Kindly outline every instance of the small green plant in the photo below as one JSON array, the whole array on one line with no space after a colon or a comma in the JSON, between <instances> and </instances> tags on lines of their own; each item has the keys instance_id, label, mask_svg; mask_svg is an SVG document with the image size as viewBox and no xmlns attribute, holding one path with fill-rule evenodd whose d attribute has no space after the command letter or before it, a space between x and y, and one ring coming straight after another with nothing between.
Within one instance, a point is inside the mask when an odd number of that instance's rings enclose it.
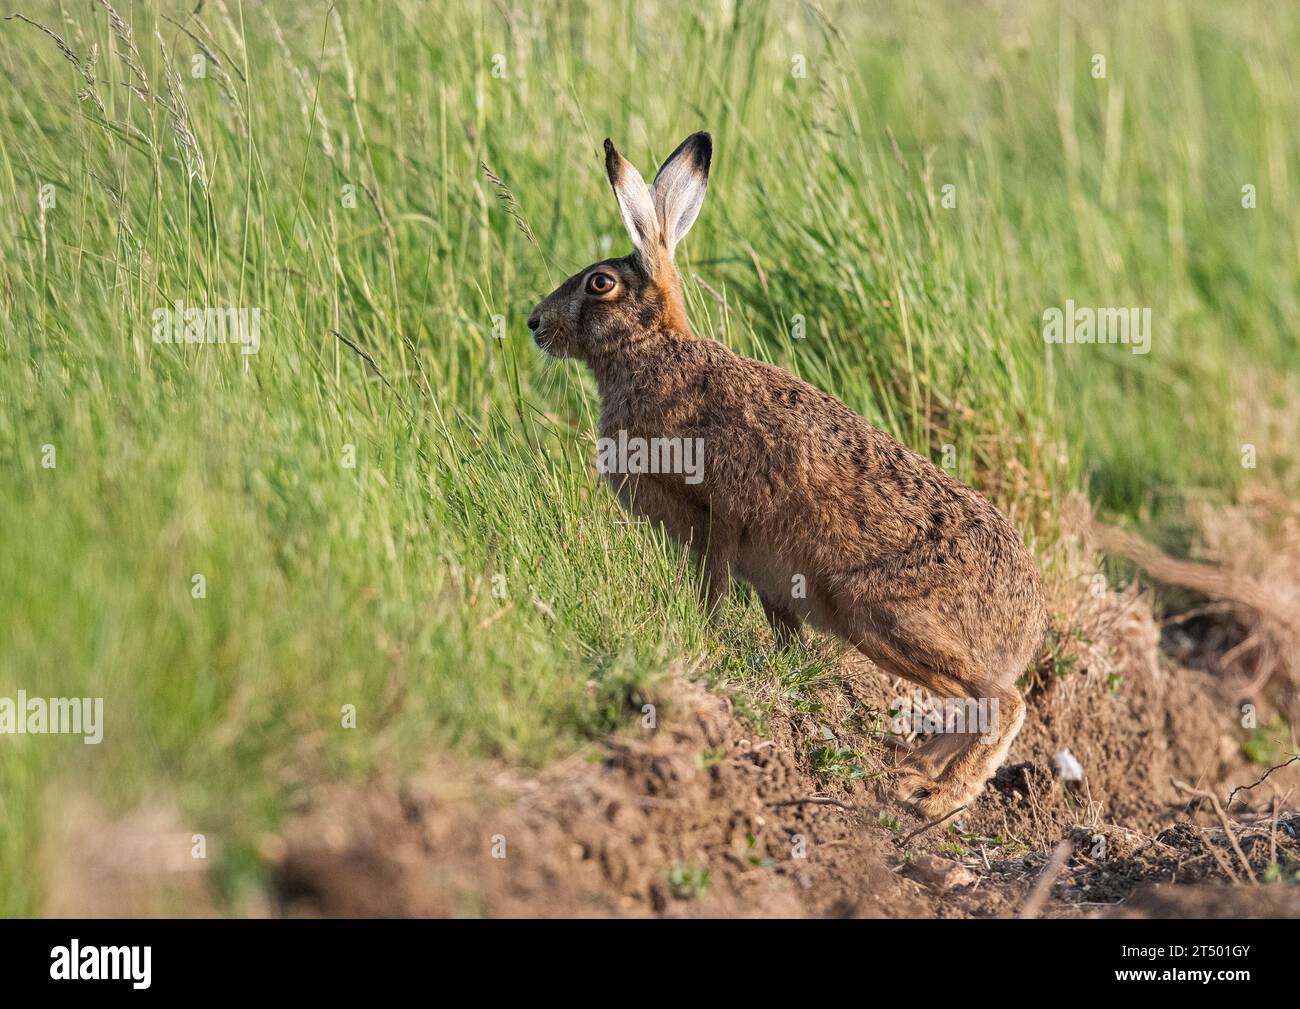
<instances>
[{"instance_id":1,"label":"small green plant","mask_svg":"<svg viewBox=\"0 0 1300 1009\"><path fill-rule=\"evenodd\" d=\"M1072 643L1086 643L1086 636L1080 627L1073 626L1064 631L1049 626L1046 642L1048 652L1047 661L1057 677L1062 679L1076 671L1078 663L1078 654L1067 654L1067 647Z\"/></svg>"},{"instance_id":2,"label":"small green plant","mask_svg":"<svg viewBox=\"0 0 1300 1009\"><path fill-rule=\"evenodd\" d=\"M813 770L818 773L847 780L859 780L865 776L867 770L859 761L864 757L864 753L845 747L827 745L813 748L810 752L810 762Z\"/></svg>"},{"instance_id":3,"label":"small green plant","mask_svg":"<svg viewBox=\"0 0 1300 1009\"><path fill-rule=\"evenodd\" d=\"M698 767L703 770L707 770L720 765L723 759L723 755L720 751L712 750L704 750L696 755L696 762Z\"/></svg>"},{"instance_id":4,"label":"small green plant","mask_svg":"<svg viewBox=\"0 0 1300 1009\"><path fill-rule=\"evenodd\" d=\"M762 857L753 853L756 849L757 845L757 838L752 832L747 834L746 838L747 842L747 847L751 853L747 857L748 863L754 866L762 868L772 868L778 864L777 860L769 856Z\"/></svg>"},{"instance_id":5,"label":"small green plant","mask_svg":"<svg viewBox=\"0 0 1300 1009\"><path fill-rule=\"evenodd\" d=\"M1280 715L1275 713L1268 722L1258 725L1242 743L1242 753L1252 762L1261 766L1271 767L1284 763L1291 755L1287 747L1291 738L1291 731Z\"/></svg>"},{"instance_id":6,"label":"small green plant","mask_svg":"<svg viewBox=\"0 0 1300 1009\"><path fill-rule=\"evenodd\" d=\"M706 893L710 884L710 871L702 867L687 865L679 865L670 870L666 875L666 879L674 895L680 899L698 899Z\"/></svg>"},{"instance_id":7,"label":"small green plant","mask_svg":"<svg viewBox=\"0 0 1300 1009\"><path fill-rule=\"evenodd\" d=\"M961 841L967 844L978 845L983 845L993 847L1001 847L1005 842L1001 835L983 836L972 833L961 832L958 835Z\"/></svg>"}]
</instances>

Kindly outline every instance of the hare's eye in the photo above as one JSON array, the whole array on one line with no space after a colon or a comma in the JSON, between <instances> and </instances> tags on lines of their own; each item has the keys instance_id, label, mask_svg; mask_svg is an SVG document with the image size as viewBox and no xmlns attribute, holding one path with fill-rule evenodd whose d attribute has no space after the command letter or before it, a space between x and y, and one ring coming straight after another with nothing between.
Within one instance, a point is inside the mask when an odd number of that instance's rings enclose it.
<instances>
[{"instance_id":1,"label":"hare's eye","mask_svg":"<svg viewBox=\"0 0 1300 1009\"><path fill-rule=\"evenodd\" d=\"M589 293L596 295L602 295L607 294L613 290L616 285L615 279L607 273L599 273L594 273L588 278L586 286Z\"/></svg>"}]
</instances>

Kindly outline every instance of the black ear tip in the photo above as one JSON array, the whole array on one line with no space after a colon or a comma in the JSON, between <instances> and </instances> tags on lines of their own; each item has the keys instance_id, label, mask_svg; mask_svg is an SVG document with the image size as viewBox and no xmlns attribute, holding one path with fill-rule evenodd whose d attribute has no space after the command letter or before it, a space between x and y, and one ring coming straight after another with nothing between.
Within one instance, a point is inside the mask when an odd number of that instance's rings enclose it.
<instances>
[{"instance_id":1,"label":"black ear tip","mask_svg":"<svg viewBox=\"0 0 1300 1009\"><path fill-rule=\"evenodd\" d=\"M710 166L713 148L712 136L709 132L701 131L691 137L691 143L697 164L706 172Z\"/></svg>"},{"instance_id":2,"label":"black ear tip","mask_svg":"<svg viewBox=\"0 0 1300 1009\"><path fill-rule=\"evenodd\" d=\"M605 163L607 174L612 185L617 186L621 175L621 165L618 153L610 139L606 138L604 142Z\"/></svg>"}]
</instances>

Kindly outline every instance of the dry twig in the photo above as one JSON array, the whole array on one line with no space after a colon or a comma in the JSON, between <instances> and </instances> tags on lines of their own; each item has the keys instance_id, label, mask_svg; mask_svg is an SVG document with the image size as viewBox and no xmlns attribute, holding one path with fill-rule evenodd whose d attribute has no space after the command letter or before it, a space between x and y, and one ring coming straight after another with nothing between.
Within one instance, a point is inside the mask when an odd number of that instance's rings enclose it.
<instances>
[{"instance_id":1,"label":"dry twig","mask_svg":"<svg viewBox=\"0 0 1300 1009\"><path fill-rule=\"evenodd\" d=\"M925 824L913 831L897 842L900 847L904 846L911 840L922 833L939 824L942 823L967 807L964 804L957 807L940 817Z\"/></svg>"},{"instance_id":2,"label":"dry twig","mask_svg":"<svg viewBox=\"0 0 1300 1009\"><path fill-rule=\"evenodd\" d=\"M1021 908L1019 919L1032 919L1037 917L1050 894L1051 889L1073 852L1073 844L1067 839L1061 841L1054 850L1038 879L1029 897Z\"/></svg>"},{"instance_id":3,"label":"dry twig","mask_svg":"<svg viewBox=\"0 0 1300 1009\"><path fill-rule=\"evenodd\" d=\"M1241 848L1233 831L1232 826L1217 798L1213 793L1193 787L1176 779L1171 779L1174 786L1187 794L1210 801L1222 825L1229 842L1244 868L1248 878L1253 885L1258 885L1258 881L1250 864Z\"/></svg>"}]
</instances>

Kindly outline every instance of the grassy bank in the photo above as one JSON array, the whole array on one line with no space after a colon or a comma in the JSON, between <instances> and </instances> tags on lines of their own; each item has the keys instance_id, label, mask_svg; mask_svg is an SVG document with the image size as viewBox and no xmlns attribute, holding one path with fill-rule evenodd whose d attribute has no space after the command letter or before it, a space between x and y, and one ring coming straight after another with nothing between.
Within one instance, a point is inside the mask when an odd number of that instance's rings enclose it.
<instances>
[{"instance_id":1,"label":"grassy bank","mask_svg":"<svg viewBox=\"0 0 1300 1009\"><path fill-rule=\"evenodd\" d=\"M415 760L437 746L540 764L620 722L664 671L700 659L734 670L769 647L763 635L712 636L695 611L691 570L647 529L627 525L592 475L594 388L575 366L540 361L523 323L534 303L575 268L627 246L600 164L606 134L646 173L692 129L711 128L717 145L709 198L682 256L696 330L793 369L998 499L1045 556L1058 532L1053 503L1083 485L1101 508L1176 539L1185 497L1232 494L1245 479L1296 477L1287 458L1260 451L1257 471L1242 468L1241 443L1266 443L1243 399L1264 407L1296 367L1300 253L1296 230L1299 14L1263 4L1229 12L1212 3L1084 4L734 5L453 3L208 5L31 3L0 25L0 473L0 695L103 696L104 743L37 735L0 740L0 914L39 911L41 822L61 796L88 790L115 811L164 795L221 844L217 877L228 900L259 881L253 847L307 782ZM1042 313L1066 304L1152 308L1151 348L1044 345ZM176 304L258 310L260 348L156 344L155 312ZM532 234L516 225L484 165L507 187Z\"/></svg>"}]
</instances>

